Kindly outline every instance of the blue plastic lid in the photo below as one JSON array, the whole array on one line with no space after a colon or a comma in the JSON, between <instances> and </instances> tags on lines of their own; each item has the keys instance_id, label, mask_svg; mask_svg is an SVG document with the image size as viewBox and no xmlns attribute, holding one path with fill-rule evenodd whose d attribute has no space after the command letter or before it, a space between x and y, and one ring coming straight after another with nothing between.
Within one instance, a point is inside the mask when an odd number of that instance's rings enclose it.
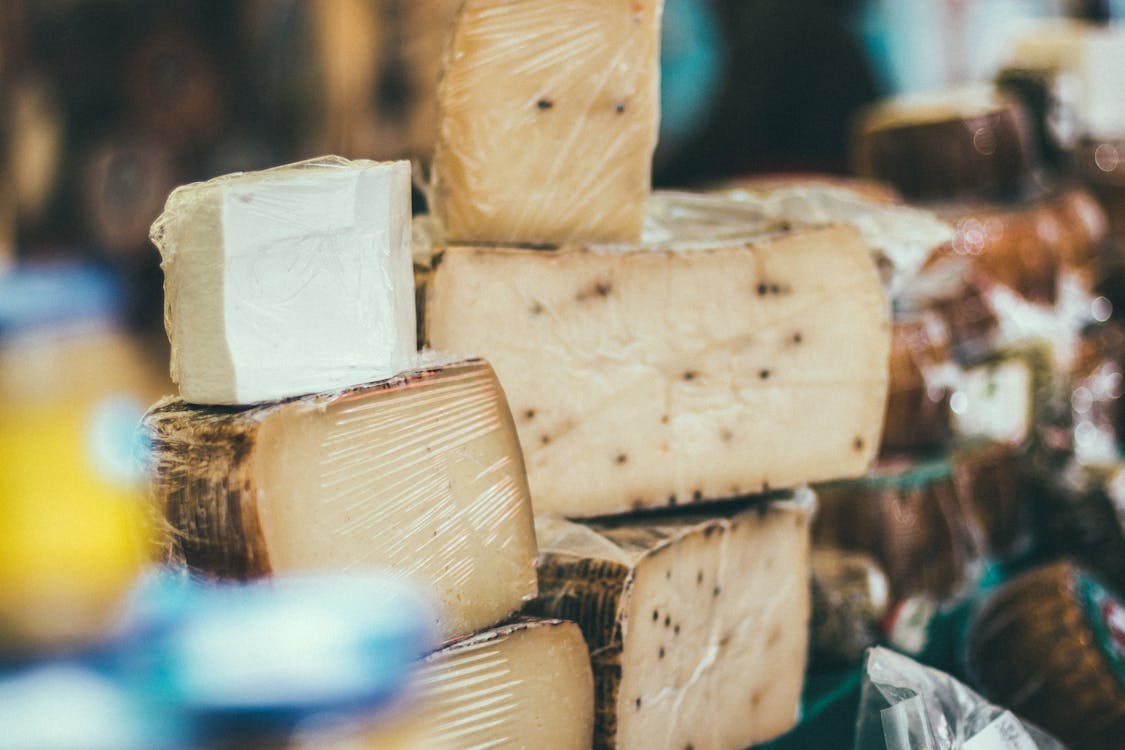
<instances>
[{"instance_id":1,"label":"blue plastic lid","mask_svg":"<svg viewBox=\"0 0 1125 750\"><path fill-rule=\"evenodd\" d=\"M25 264L0 273L0 338L66 324L116 320L122 312L123 288L117 277L108 270L87 264L67 263L63 264Z\"/></svg>"}]
</instances>

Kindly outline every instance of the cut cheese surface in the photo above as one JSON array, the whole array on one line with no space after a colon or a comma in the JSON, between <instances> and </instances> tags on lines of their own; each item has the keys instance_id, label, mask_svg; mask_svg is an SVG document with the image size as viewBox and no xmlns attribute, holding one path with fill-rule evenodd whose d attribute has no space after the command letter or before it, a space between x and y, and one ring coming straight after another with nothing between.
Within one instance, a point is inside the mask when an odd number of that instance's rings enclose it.
<instances>
[{"instance_id":1,"label":"cut cheese surface","mask_svg":"<svg viewBox=\"0 0 1125 750\"><path fill-rule=\"evenodd\" d=\"M525 618L457 640L427 657L417 679L413 699L400 726L376 729L341 747L379 750L473 750L481 748L549 748L553 750L589 750L593 731L593 681L588 653L581 631L575 623L551 619Z\"/></svg>"},{"instance_id":2,"label":"cut cheese surface","mask_svg":"<svg viewBox=\"0 0 1125 750\"><path fill-rule=\"evenodd\" d=\"M761 234L757 240L680 246L675 243L616 247L569 246L548 252L503 248L447 247L427 289L426 328L430 344L447 350L477 353L492 362L510 401L525 457L536 512L584 517L730 497L822 479L863 474L878 446L888 379L889 310L870 251L852 227Z\"/></svg>"},{"instance_id":3,"label":"cut cheese surface","mask_svg":"<svg viewBox=\"0 0 1125 750\"><path fill-rule=\"evenodd\" d=\"M444 71L439 87L439 134L433 166L433 206L449 241L549 244L577 241L637 241L640 237L658 127L661 0L467 0L455 22L446 51Z\"/></svg>"},{"instance_id":4,"label":"cut cheese surface","mask_svg":"<svg viewBox=\"0 0 1125 750\"><path fill-rule=\"evenodd\" d=\"M259 172L229 175L175 189L152 229L152 240L160 250L165 278L165 321L172 347L171 372L186 402L209 404L246 404L348 386L392 376L408 368L415 352L413 288L411 281L410 170L408 162L378 163L327 157Z\"/></svg>"},{"instance_id":5,"label":"cut cheese surface","mask_svg":"<svg viewBox=\"0 0 1125 750\"><path fill-rule=\"evenodd\" d=\"M389 380L352 389L241 410L199 407L176 400L159 403L145 419L151 492L172 531L172 556L201 572L237 579L284 571L388 568L432 590L443 610L437 628L446 639L500 622L536 593L535 544L523 464L506 402L489 365L477 359L434 364Z\"/></svg>"},{"instance_id":6,"label":"cut cheese surface","mask_svg":"<svg viewBox=\"0 0 1125 750\"><path fill-rule=\"evenodd\" d=\"M790 499L757 505L740 504L713 516L625 518L602 524L580 524L550 517L536 519L541 548L539 597L533 607L543 614L576 620L582 628L592 656L597 699L594 748L661 750L739 750L779 735L795 725L806 660L810 606L809 579L809 519L814 501L811 491L803 490Z\"/></svg>"}]
</instances>

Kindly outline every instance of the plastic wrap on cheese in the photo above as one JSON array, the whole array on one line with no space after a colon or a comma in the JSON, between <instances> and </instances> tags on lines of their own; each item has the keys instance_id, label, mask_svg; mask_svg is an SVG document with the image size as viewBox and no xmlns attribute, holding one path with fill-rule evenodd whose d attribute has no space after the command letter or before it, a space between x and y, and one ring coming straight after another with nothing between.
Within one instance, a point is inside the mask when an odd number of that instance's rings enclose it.
<instances>
[{"instance_id":1,"label":"plastic wrap on cheese","mask_svg":"<svg viewBox=\"0 0 1125 750\"><path fill-rule=\"evenodd\" d=\"M644 236L649 243L695 236L702 241L719 241L783 226L807 227L841 223L854 225L877 257L889 295L895 298L919 270L933 252L953 238L953 228L929 211L868 198L853 190L832 184L794 181L764 190L739 189L710 194L668 193L657 192L650 198Z\"/></svg>"},{"instance_id":2,"label":"plastic wrap on cheese","mask_svg":"<svg viewBox=\"0 0 1125 750\"><path fill-rule=\"evenodd\" d=\"M835 225L816 229L784 228L737 239L703 241L687 228L673 241L626 245L568 245L551 251L489 246L453 246L442 249L426 294L426 335L440 349L475 352L493 364L511 403L529 472L536 513L586 517L727 498L862 473L876 454L886 395L890 310L870 249L853 226ZM761 225L728 218L728 232L752 233Z\"/></svg>"},{"instance_id":3,"label":"plastic wrap on cheese","mask_svg":"<svg viewBox=\"0 0 1125 750\"><path fill-rule=\"evenodd\" d=\"M363 748L377 750L472 750L480 748L550 748L554 750L590 750L593 731L594 688L589 657L581 631L576 624L555 619L521 618L449 643L423 660L411 694L389 722L385 717L375 717L374 727L354 731L337 743L325 737L312 737L297 746L320 750Z\"/></svg>"},{"instance_id":4,"label":"plastic wrap on cheese","mask_svg":"<svg viewBox=\"0 0 1125 750\"><path fill-rule=\"evenodd\" d=\"M795 725L808 647L809 589L809 521L816 503L812 492L805 489L766 501L735 503L709 514L650 514L581 523L540 519L537 526L544 551L539 562L541 593L531 607L536 613L575 620L583 630L593 664L596 695L594 747L628 750L658 747L730 750L770 740Z\"/></svg>"},{"instance_id":5,"label":"plastic wrap on cheese","mask_svg":"<svg viewBox=\"0 0 1125 750\"><path fill-rule=\"evenodd\" d=\"M640 238L645 200L650 189L652 158L658 131L660 37L662 0L467 0L454 24L446 50L443 74L439 87L439 133L433 165L430 203L448 241L556 244L572 241L635 241Z\"/></svg>"},{"instance_id":6,"label":"plastic wrap on cheese","mask_svg":"<svg viewBox=\"0 0 1125 750\"><path fill-rule=\"evenodd\" d=\"M535 543L525 469L507 403L491 368L482 360L435 359L395 378L362 386L243 409L193 406L178 400L164 400L149 412L142 426L151 449L146 459L152 498L170 530L169 555L196 570L224 578L248 578L276 572L386 567L431 589L442 608L437 626L444 639L496 624L536 594Z\"/></svg>"},{"instance_id":7,"label":"plastic wrap on cheese","mask_svg":"<svg viewBox=\"0 0 1125 750\"><path fill-rule=\"evenodd\" d=\"M407 368L415 352L415 312L410 275L410 168L407 162L350 161L336 157L324 157L259 172L234 174L177 188L169 197L164 211L152 227L151 239L161 252L165 281L165 322L171 344L171 373L184 399L192 403L247 404L343 387L391 376Z\"/></svg>"}]
</instances>

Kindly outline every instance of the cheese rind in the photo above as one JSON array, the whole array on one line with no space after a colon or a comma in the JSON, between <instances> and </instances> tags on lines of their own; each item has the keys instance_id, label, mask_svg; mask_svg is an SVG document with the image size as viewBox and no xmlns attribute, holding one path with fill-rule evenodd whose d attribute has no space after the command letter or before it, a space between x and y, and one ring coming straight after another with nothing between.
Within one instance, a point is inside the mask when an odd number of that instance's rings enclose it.
<instances>
[{"instance_id":1,"label":"cheese rind","mask_svg":"<svg viewBox=\"0 0 1125 750\"><path fill-rule=\"evenodd\" d=\"M496 624L536 594L535 545L525 473L507 406L491 368L479 359L444 363L358 388L240 410L192 406L177 400L162 401L145 417L144 430L151 447L147 462L151 496L170 528L168 555L203 573L226 578L247 578L275 572L386 567L431 589L442 608L437 627L445 639Z\"/></svg>"},{"instance_id":2,"label":"cheese rind","mask_svg":"<svg viewBox=\"0 0 1125 750\"><path fill-rule=\"evenodd\" d=\"M574 619L582 627L593 661L596 696L595 748L736 750L771 739L795 724L807 652L810 605L808 523L814 501L812 493L804 489L788 500L737 505L713 516L660 516L621 518L601 523L579 524L549 517L536 519L542 550L539 567L541 594L532 607L542 614Z\"/></svg>"},{"instance_id":3,"label":"cheese rind","mask_svg":"<svg viewBox=\"0 0 1125 750\"><path fill-rule=\"evenodd\" d=\"M447 247L427 289L426 327L429 343L442 349L477 352L493 364L511 403L527 465L536 512L585 517L734 496L816 480L863 474L878 446L888 379L889 309L870 250L851 226L768 234L751 241L699 244L608 247L567 246L551 252L485 247Z\"/></svg>"},{"instance_id":4,"label":"cheese rind","mask_svg":"<svg viewBox=\"0 0 1125 750\"><path fill-rule=\"evenodd\" d=\"M439 88L439 135L433 165L432 205L450 241L555 244L571 241L635 241L640 238L645 200L650 189L652 157L657 138L659 95L659 46L662 0L576 0L562 4L549 0L467 0L451 32Z\"/></svg>"},{"instance_id":5,"label":"cheese rind","mask_svg":"<svg viewBox=\"0 0 1125 750\"><path fill-rule=\"evenodd\" d=\"M408 162L380 163L325 157L260 172L230 175L175 189L152 229L151 239L161 251L165 282L165 323L172 346L171 373L185 401L207 404L246 404L348 386L392 376L407 369L415 353L410 237L410 170Z\"/></svg>"}]
</instances>

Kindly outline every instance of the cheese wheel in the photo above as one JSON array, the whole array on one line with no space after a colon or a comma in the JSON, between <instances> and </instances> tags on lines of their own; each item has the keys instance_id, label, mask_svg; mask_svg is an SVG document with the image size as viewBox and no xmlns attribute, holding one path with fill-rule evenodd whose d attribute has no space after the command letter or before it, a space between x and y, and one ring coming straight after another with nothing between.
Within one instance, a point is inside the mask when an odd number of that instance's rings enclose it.
<instances>
[{"instance_id":1,"label":"cheese wheel","mask_svg":"<svg viewBox=\"0 0 1125 750\"><path fill-rule=\"evenodd\" d=\"M810 490L768 503L739 503L711 515L647 515L581 524L543 517L535 523L540 543L540 598L533 604L536 612L577 621L585 634L593 663L596 697L595 748L624 750L666 748L705 750L737 750L774 738L795 725L806 660L809 610L809 519L814 501Z\"/></svg>"},{"instance_id":2,"label":"cheese wheel","mask_svg":"<svg viewBox=\"0 0 1125 750\"><path fill-rule=\"evenodd\" d=\"M949 461L942 459L919 459L898 456L883 459L863 478L818 485L819 510L812 529L817 546L831 546L870 554L881 564L889 579L894 596L899 599L922 592L941 599L958 595L971 583L975 572L972 565L980 555L979 534L954 481L953 469Z\"/></svg>"},{"instance_id":3,"label":"cheese wheel","mask_svg":"<svg viewBox=\"0 0 1125 750\"><path fill-rule=\"evenodd\" d=\"M440 360L387 381L245 409L194 406L175 399L159 402L144 419L150 494L169 530L167 557L206 575L239 579L289 571L387 568L432 589L442 608L436 625L443 638L463 635L499 622L536 594L535 543L524 466L507 404L491 369L483 360Z\"/></svg>"},{"instance_id":4,"label":"cheese wheel","mask_svg":"<svg viewBox=\"0 0 1125 750\"><path fill-rule=\"evenodd\" d=\"M1024 186L1032 164L1031 146L1022 112L1015 102L986 88L971 88L931 94L905 96L875 105L861 114L853 138L853 160L857 174L887 182L909 199L939 199L967 195L1011 196Z\"/></svg>"},{"instance_id":5,"label":"cheese wheel","mask_svg":"<svg viewBox=\"0 0 1125 750\"><path fill-rule=\"evenodd\" d=\"M1116 750L1125 736L1125 603L1079 567L1064 561L1033 569L1012 580L993 593L975 617L967 637L968 668L975 684L992 700L1006 706L1059 737L1070 746L1100 750Z\"/></svg>"},{"instance_id":6,"label":"cheese wheel","mask_svg":"<svg viewBox=\"0 0 1125 750\"><path fill-rule=\"evenodd\" d=\"M1091 194L1082 188L1065 188L1036 199L1014 204L962 203L938 207L936 212L955 226L955 238L936 257L946 254L968 257L994 282L1003 284L1032 302L1052 305L1056 302L1061 273L1067 272L1081 276L1089 288L1097 281L1096 252L1107 231L1106 214Z\"/></svg>"}]
</instances>

